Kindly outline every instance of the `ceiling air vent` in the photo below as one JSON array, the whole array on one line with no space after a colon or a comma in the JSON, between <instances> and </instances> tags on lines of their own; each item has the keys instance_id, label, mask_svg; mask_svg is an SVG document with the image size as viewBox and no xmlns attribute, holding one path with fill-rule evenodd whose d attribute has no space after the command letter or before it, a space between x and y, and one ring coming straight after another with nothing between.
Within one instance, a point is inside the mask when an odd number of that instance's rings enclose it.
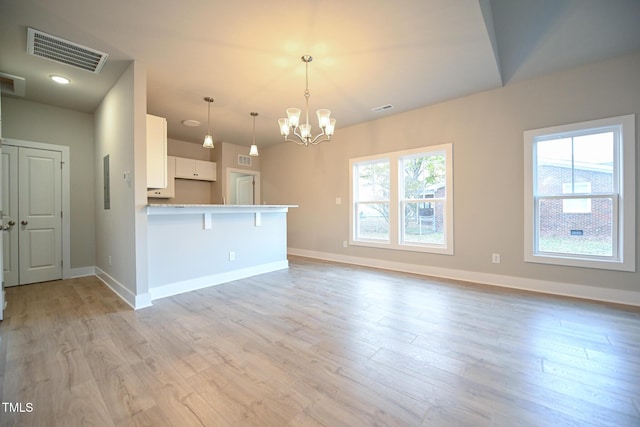
<instances>
[{"instance_id":1,"label":"ceiling air vent","mask_svg":"<svg viewBox=\"0 0 640 427\"><path fill-rule=\"evenodd\" d=\"M244 155L238 155L238 165L247 166L251 166L252 164L252 160L250 156Z\"/></svg>"},{"instance_id":2,"label":"ceiling air vent","mask_svg":"<svg viewBox=\"0 0 640 427\"><path fill-rule=\"evenodd\" d=\"M98 74L108 58L108 54L77 44L32 28L28 28L27 50L29 54L72 66L78 68Z\"/></svg>"},{"instance_id":3,"label":"ceiling air vent","mask_svg":"<svg viewBox=\"0 0 640 427\"><path fill-rule=\"evenodd\" d=\"M0 87L1 93L5 93L11 95L23 97L25 94L25 79L22 77L12 75L0 72Z\"/></svg>"},{"instance_id":4,"label":"ceiling air vent","mask_svg":"<svg viewBox=\"0 0 640 427\"><path fill-rule=\"evenodd\" d=\"M394 107L394 106L390 104L387 104L385 105L373 108L372 111L375 112L380 112L395 108Z\"/></svg>"}]
</instances>

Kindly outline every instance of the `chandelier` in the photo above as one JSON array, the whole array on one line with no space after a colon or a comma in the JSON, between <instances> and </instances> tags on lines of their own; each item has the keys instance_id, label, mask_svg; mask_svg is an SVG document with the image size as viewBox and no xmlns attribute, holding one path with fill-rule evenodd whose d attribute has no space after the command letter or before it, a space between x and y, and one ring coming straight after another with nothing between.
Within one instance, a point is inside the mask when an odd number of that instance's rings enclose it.
<instances>
[{"instance_id":1,"label":"chandelier","mask_svg":"<svg viewBox=\"0 0 640 427\"><path fill-rule=\"evenodd\" d=\"M300 124L300 118L301 110L298 108L289 108L286 110L287 118L282 118L278 120L281 134L285 141L293 142L299 145L316 145L322 142L330 140L335 128L335 119L330 117L331 111L327 109L319 109L316 112L321 133L314 137L311 132L311 126L309 123L309 100L310 94L308 86L308 66L313 58L309 55L305 55L300 58L305 63L306 79L306 88L304 93L305 101L305 123ZM288 139L291 133L298 139Z\"/></svg>"},{"instance_id":2,"label":"chandelier","mask_svg":"<svg viewBox=\"0 0 640 427\"><path fill-rule=\"evenodd\" d=\"M213 138L210 131L210 111L211 105L214 101L215 100L211 97L205 97L204 99L208 104L208 112L207 129L207 133L204 138L203 147L208 148L214 148L214 143Z\"/></svg>"}]
</instances>

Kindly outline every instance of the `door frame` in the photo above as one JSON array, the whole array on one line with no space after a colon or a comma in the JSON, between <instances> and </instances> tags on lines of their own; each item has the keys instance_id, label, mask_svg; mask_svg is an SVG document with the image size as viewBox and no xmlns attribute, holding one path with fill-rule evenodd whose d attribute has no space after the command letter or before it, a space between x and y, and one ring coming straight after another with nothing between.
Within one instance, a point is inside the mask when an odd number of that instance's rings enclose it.
<instances>
[{"instance_id":1,"label":"door frame","mask_svg":"<svg viewBox=\"0 0 640 427\"><path fill-rule=\"evenodd\" d=\"M71 278L70 233L70 147L60 145L6 138L3 138L3 145L37 149L61 152L63 165L62 170L62 192L61 196L62 208L62 257L63 261L62 276L63 279Z\"/></svg>"},{"instance_id":2,"label":"door frame","mask_svg":"<svg viewBox=\"0 0 640 427\"><path fill-rule=\"evenodd\" d=\"M253 175L255 180L255 204L259 205L261 199L260 176L260 171L253 170L227 167L226 170L226 179L225 200L231 200L231 194L235 194L235 182L231 179L233 173L245 175Z\"/></svg>"}]
</instances>

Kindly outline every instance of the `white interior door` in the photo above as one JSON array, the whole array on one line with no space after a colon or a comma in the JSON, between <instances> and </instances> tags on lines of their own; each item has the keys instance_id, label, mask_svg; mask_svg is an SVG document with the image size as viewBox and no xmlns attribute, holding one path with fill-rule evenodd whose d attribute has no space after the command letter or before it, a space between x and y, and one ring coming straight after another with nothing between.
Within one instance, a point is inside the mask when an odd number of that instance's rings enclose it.
<instances>
[{"instance_id":1,"label":"white interior door","mask_svg":"<svg viewBox=\"0 0 640 427\"><path fill-rule=\"evenodd\" d=\"M18 185L18 215L19 223L15 225L19 230L19 283L23 284L62 279L62 207L61 203L62 179L61 167L62 166L61 152L27 148L19 148Z\"/></svg>"},{"instance_id":2,"label":"white interior door","mask_svg":"<svg viewBox=\"0 0 640 427\"><path fill-rule=\"evenodd\" d=\"M3 320L4 314L5 301L4 288L4 277L3 270L4 272L3 261L3 246L4 248L3 240L4 242L3 236L4 232L3 229L0 233L0 298L0 320ZM3 187L1 184L0 187L0 212L2 212L3 192L2 193ZM0 161L0 179L3 179L3 161ZM2 153L1 137L0 140L0 157L3 158ZM4 222L0 220L0 225L4 225Z\"/></svg>"},{"instance_id":3,"label":"white interior door","mask_svg":"<svg viewBox=\"0 0 640 427\"><path fill-rule=\"evenodd\" d=\"M3 275L4 268L2 264L3 262L3 249L4 251L3 237L4 231L0 231L0 320L3 320L4 316L5 302L4 279L4 273ZM2 124L1 103L1 89L0 91L0 158L2 158ZM2 208L3 196L2 191L3 187L0 182L0 212L2 212ZM0 161L0 179L3 179L2 170L2 161ZM0 228L4 228L3 226L4 222L0 216Z\"/></svg>"},{"instance_id":4,"label":"white interior door","mask_svg":"<svg viewBox=\"0 0 640 427\"><path fill-rule=\"evenodd\" d=\"M237 178L236 183L236 203L239 205L254 205L254 175L249 175L247 176L242 176Z\"/></svg>"},{"instance_id":5,"label":"white interior door","mask_svg":"<svg viewBox=\"0 0 640 427\"><path fill-rule=\"evenodd\" d=\"M10 146L5 145L2 149L2 171L0 176L2 177L2 224L9 228L3 232L2 257L5 286L15 286L19 284L18 271L19 271L18 256L18 238L19 228L17 225L18 219L18 147Z\"/></svg>"}]
</instances>

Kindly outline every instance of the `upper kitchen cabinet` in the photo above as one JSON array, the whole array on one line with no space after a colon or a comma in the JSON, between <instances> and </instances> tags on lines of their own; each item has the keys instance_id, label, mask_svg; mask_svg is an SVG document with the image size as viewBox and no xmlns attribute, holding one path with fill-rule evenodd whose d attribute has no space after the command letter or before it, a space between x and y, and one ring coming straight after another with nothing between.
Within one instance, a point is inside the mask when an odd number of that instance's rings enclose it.
<instances>
[{"instance_id":1,"label":"upper kitchen cabinet","mask_svg":"<svg viewBox=\"0 0 640 427\"><path fill-rule=\"evenodd\" d=\"M148 197L151 198L166 199L175 197L175 157L168 156L168 178L167 187L163 188L149 189L147 192Z\"/></svg>"},{"instance_id":2,"label":"upper kitchen cabinet","mask_svg":"<svg viewBox=\"0 0 640 427\"><path fill-rule=\"evenodd\" d=\"M167 122L165 118L147 114L146 118L147 146L147 188L166 188L168 183L167 176Z\"/></svg>"},{"instance_id":3,"label":"upper kitchen cabinet","mask_svg":"<svg viewBox=\"0 0 640 427\"><path fill-rule=\"evenodd\" d=\"M175 178L207 181L216 181L216 163L207 161L176 157L175 174Z\"/></svg>"}]
</instances>

